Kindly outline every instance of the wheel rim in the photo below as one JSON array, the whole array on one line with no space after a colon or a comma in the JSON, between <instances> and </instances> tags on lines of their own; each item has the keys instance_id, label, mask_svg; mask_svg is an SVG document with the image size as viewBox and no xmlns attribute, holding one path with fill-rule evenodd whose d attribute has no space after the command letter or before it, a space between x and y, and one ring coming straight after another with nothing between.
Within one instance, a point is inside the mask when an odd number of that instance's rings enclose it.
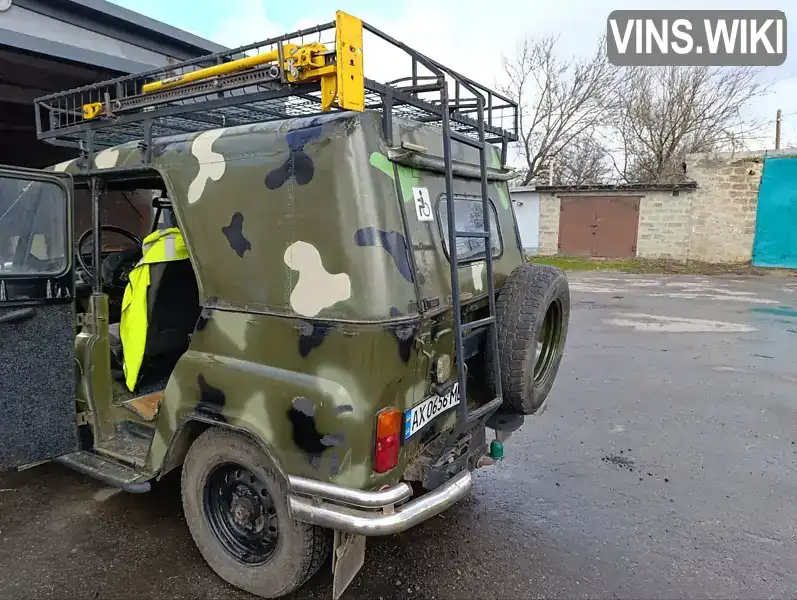
<instances>
[{"instance_id":1,"label":"wheel rim","mask_svg":"<svg viewBox=\"0 0 797 600\"><path fill-rule=\"evenodd\" d=\"M554 300L546 312L535 350L535 359L533 373L533 382L535 386L539 386L545 381L552 371L562 335L563 312L560 300Z\"/></svg>"},{"instance_id":2,"label":"wheel rim","mask_svg":"<svg viewBox=\"0 0 797 600\"><path fill-rule=\"evenodd\" d=\"M204 508L205 516L211 528L224 549L234 558L247 565L263 564L271 558L276 548L279 533L275 505L266 487L248 468L232 463L224 463L216 466L208 475L204 490Z\"/></svg>"}]
</instances>

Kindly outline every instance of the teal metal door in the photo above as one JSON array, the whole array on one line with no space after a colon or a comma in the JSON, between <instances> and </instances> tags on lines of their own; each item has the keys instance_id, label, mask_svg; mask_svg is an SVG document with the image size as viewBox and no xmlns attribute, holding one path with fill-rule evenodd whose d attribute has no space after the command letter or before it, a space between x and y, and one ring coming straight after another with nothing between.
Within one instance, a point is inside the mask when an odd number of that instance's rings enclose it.
<instances>
[{"instance_id":1,"label":"teal metal door","mask_svg":"<svg viewBox=\"0 0 797 600\"><path fill-rule=\"evenodd\" d=\"M774 157L765 158L757 205L756 226L753 249L753 265L765 267L797 268L797 157Z\"/></svg>"}]
</instances>

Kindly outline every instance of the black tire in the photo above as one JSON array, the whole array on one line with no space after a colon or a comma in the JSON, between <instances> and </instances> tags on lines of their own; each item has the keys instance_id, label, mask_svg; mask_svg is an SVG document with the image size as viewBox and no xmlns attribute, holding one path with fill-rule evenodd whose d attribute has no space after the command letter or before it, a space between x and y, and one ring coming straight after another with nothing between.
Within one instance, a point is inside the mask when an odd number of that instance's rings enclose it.
<instances>
[{"instance_id":1,"label":"black tire","mask_svg":"<svg viewBox=\"0 0 797 600\"><path fill-rule=\"evenodd\" d=\"M504 401L501 410L529 415L541 413L545 406L561 362L566 340L570 309L570 298L568 281L563 271L547 265L523 264L514 269L499 292L496 303L498 329L498 357L501 375L501 385ZM488 389L495 391L493 363L492 338L488 336L485 360ZM542 342L542 352L537 356L538 342Z\"/></svg>"},{"instance_id":2,"label":"black tire","mask_svg":"<svg viewBox=\"0 0 797 600\"><path fill-rule=\"evenodd\" d=\"M288 514L286 482L271 462L257 446L243 435L227 430L211 428L198 437L189 449L182 470L182 500L187 523L196 544L207 563L220 577L232 585L264 598L278 598L296 590L317 572L329 555L331 544L330 532L314 526L292 520ZM215 523L213 515L209 516L206 507L213 505L206 495L206 485L210 486L213 474L230 464L239 465L252 474L268 493L262 495L270 499L269 515L276 511L275 521L277 526L276 541L269 557L259 564L248 564L233 555Z\"/></svg>"}]
</instances>

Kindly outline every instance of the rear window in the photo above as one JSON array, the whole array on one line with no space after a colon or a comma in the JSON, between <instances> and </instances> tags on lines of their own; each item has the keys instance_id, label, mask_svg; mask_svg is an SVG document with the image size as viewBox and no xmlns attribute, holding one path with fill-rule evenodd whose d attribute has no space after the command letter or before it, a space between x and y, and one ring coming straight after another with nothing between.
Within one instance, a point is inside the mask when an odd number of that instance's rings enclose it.
<instances>
[{"instance_id":1,"label":"rear window","mask_svg":"<svg viewBox=\"0 0 797 600\"><path fill-rule=\"evenodd\" d=\"M455 227L457 231L470 232L484 231L483 214L483 207L481 198L464 196L454 196L454 210L456 221ZM474 261L484 259L486 255L485 250L486 240L482 238L457 238L457 255L460 262ZM488 198L492 252L493 257L497 258L502 254L503 248L500 229L498 225L497 213L493 201ZM448 199L443 195L438 204L438 221L440 225L440 231L446 256L450 257L448 242Z\"/></svg>"}]
</instances>

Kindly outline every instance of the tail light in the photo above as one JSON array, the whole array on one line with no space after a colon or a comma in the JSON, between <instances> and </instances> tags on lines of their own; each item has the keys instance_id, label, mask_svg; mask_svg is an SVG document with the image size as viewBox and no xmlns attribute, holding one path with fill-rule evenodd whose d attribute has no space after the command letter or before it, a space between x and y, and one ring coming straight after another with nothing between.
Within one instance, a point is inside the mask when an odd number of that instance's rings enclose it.
<instances>
[{"instance_id":1,"label":"tail light","mask_svg":"<svg viewBox=\"0 0 797 600\"><path fill-rule=\"evenodd\" d=\"M391 408L380 411L377 416L375 449L374 454L374 471L380 473L386 472L395 467L398 463L400 448L400 438L402 427L402 413L397 409Z\"/></svg>"}]
</instances>

